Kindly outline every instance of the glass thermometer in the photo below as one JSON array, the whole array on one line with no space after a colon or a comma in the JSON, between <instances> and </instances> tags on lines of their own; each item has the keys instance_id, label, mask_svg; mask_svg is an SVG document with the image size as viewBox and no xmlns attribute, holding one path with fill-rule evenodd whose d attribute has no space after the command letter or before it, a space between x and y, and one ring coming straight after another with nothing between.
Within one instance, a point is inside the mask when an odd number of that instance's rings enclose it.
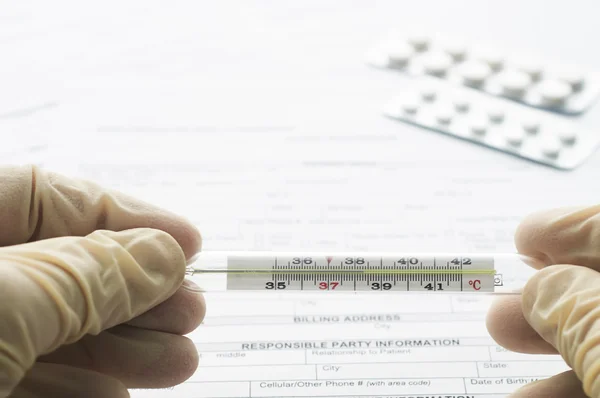
<instances>
[{"instance_id":1,"label":"glass thermometer","mask_svg":"<svg viewBox=\"0 0 600 398\"><path fill-rule=\"evenodd\" d=\"M499 254L473 253L387 253L369 252L359 253L343 252L265 252L261 251L229 252L209 251L200 253L188 262L187 275L206 292L237 291L292 292L304 291L333 293L338 292L468 293L503 294L519 294L521 289L533 272L543 266L538 260L517 253Z\"/></svg>"}]
</instances>

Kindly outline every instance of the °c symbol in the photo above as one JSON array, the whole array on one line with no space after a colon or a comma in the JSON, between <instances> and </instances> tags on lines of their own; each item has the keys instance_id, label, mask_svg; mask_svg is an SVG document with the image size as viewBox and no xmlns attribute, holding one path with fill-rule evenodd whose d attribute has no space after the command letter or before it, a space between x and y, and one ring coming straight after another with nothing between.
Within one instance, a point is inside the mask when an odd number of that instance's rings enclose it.
<instances>
[{"instance_id":1,"label":"\u00b0c symbol","mask_svg":"<svg viewBox=\"0 0 600 398\"><path fill-rule=\"evenodd\" d=\"M478 291L479 290L481 289L481 281L479 280L470 280L469 283L470 287L471 285L473 289Z\"/></svg>"}]
</instances>

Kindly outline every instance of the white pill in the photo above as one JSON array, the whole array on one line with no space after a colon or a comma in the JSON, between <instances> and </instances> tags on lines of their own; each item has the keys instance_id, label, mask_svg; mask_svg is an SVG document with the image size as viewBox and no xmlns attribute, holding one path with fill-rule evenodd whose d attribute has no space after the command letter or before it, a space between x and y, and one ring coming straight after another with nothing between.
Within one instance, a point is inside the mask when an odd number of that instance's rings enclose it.
<instances>
[{"instance_id":1,"label":"white pill","mask_svg":"<svg viewBox=\"0 0 600 398\"><path fill-rule=\"evenodd\" d=\"M585 77L582 72L575 68L565 68L557 74L559 80L563 81L570 85L573 91L578 91L582 89L585 83Z\"/></svg>"},{"instance_id":2,"label":"white pill","mask_svg":"<svg viewBox=\"0 0 600 398\"><path fill-rule=\"evenodd\" d=\"M469 123L470 130L475 134L478 135L484 135L488 129L488 125L487 121L483 118L476 118Z\"/></svg>"},{"instance_id":3,"label":"white pill","mask_svg":"<svg viewBox=\"0 0 600 398\"><path fill-rule=\"evenodd\" d=\"M534 120L526 120L522 122L522 126L525 131L529 133L533 134L538 132L540 128L540 124L538 121Z\"/></svg>"},{"instance_id":4,"label":"white pill","mask_svg":"<svg viewBox=\"0 0 600 398\"><path fill-rule=\"evenodd\" d=\"M409 37L408 36L407 42L417 51L421 52L425 51L429 48L431 40L429 37L422 35L413 35Z\"/></svg>"},{"instance_id":5,"label":"white pill","mask_svg":"<svg viewBox=\"0 0 600 398\"><path fill-rule=\"evenodd\" d=\"M486 63L492 70L496 71L502 69L504 65L504 59L501 53L489 50L479 51L478 55L475 58L480 60Z\"/></svg>"},{"instance_id":6,"label":"white pill","mask_svg":"<svg viewBox=\"0 0 600 398\"><path fill-rule=\"evenodd\" d=\"M567 83L562 81L556 80L545 80L540 83L538 88L541 97L544 104L553 106L563 104L566 99L572 94L572 90L571 86Z\"/></svg>"},{"instance_id":7,"label":"white pill","mask_svg":"<svg viewBox=\"0 0 600 398\"><path fill-rule=\"evenodd\" d=\"M456 97L453 102L456 110L460 112L465 112L469 110L470 105L467 99L462 97Z\"/></svg>"},{"instance_id":8,"label":"white pill","mask_svg":"<svg viewBox=\"0 0 600 398\"><path fill-rule=\"evenodd\" d=\"M454 113L452 109L447 107L441 107L436 113L436 119L438 123L445 124L449 124L452 120Z\"/></svg>"},{"instance_id":9,"label":"white pill","mask_svg":"<svg viewBox=\"0 0 600 398\"><path fill-rule=\"evenodd\" d=\"M418 112L421 106L421 101L419 97L412 92L406 92L395 98L394 102L394 106L398 112L406 114L414 114Z\"/></svg>"},{"instance_id":10,"label":"white pill","mask_svg":"<svg viewBox=\"0 0 600 398\"><path fill-rule=\"evenodd\" d=\"M422 89L421 92L421 98L427 102L431 102L435 100L437 96L437 93L435 89L426 87L427 88Z\"/></svg>"},{"instance_id":11,"label":"white pill","mask_svg":"<svg viewBox=\"0 0 600 398\"><path fill-rule=\"evenodd\" d=\"M562 143L567 145L571 145L575 143L577 138L577 134L574 132L570 130L564 130L566 131L561 131L557 134Z\"/></svg>"},{"instance_id":12,"label":"white pill","mask_svg":"<svg viewBox=\"0 0 600 398\"><path fill-rule=\"evenodd\" d=\"M524 136L522 131L515 129L511 130L510 130L505 133L505 138L506 140L510 145L517 146L521 145L524 139Z\"/></svg>"},{"instance_id":13,"label":"white pill","mask_svg":"<svg viewBox=\"0 0 600 398\"><path fill-rule=\"evenodd\" d=\"M402 111L406 114L415 114L417 113L419 108L419 104L417 101L409 100L405 100L400 104Z\"/></svg>"},{"instance_id":14,"label":"white pill","mask_svg":"<svg viewBox=\"0 0 600 398\"><path fill-rule=\"evenodd\" d=\"M457 42L455 43L447 43L443 45L444 50L453 60L457 62L461 61L465 58L467 53L467 48L461 43Z\"/></svg>"},{"instance_id":15,"label":"white pill","mask_svg":"<svg viewBox=\"0 0 600 398\"><path fill-rule=\"evenodd\" d=\"M553 139L549 139L544 142L541 150L543 154L547 157L554 158L558 157L559 154L561 149L561 145L559 141Z\"/></svg>"},{"instance_id":16,"label":"white pill","mask_svg":"<svg viewBox=\"0 0 600 398\"><path fill-rule=\"evenodd\" d=\"M488 111L488 116L491 121L495 123L501 123L504 119L505 115L502 109L497 108L493 108L489 110Z\"/></svg>"},{"instance_id":17,"label":"white pill","mask_svg":"<svg viewBox=\"0 0 600 398\"><path fill-rule=\"evenodd\" d=\"M391 50L388 54L388 63L390 67L401 68L405 67L407 65L414 53L414 51L409 45L405 44L396 47Z\"/></svg>"},{"instance_id":18,"label":"white pill","mask_svg":"<svg viewBox=\"0 0 600 398\"><path fill-rule=\"evenodd\" d=\"M485 63L478 61L472 61L462 64L459 72L461 75L465 84L472 86L480 86L491 75L492 71L490 67Z\"/></svg>"},{"instance_id":19,"label":"white pill","mask_svg":"<svg viewBox=\"0 0 600 398\"><path fill-rule=\"evenodd\" d=\"M527 74L531 80L535 81L539 80L542 76L543 72L543 67L537 62L533 60L523 60L517 63L517 70Z\"/></svg>"},{"instance_id":20,"label":"white pill","mask_svg":"<svg viewBox=\"0 0 600 398\"><path fill-rule=\"evenodd\" d=\"M512 97L522 97L527 89L531 83L531 78L525 73L520 71L512 70L504 72L500 75L499 80L504 95Z\"/></svg>"},{"instance_id":21,"label":"white pill","mask_svg":"<svg viewBox=\"0 0 600 398\"><path fill-rule=\"evenodd\" d=\"M448 70L452 65L452 58L448 55L444 53L438 53L437 52L426 55L423 60L423 64L426 73L432 75L437 76L441 76L445 75Z\"/></svg>"}]
</instances>

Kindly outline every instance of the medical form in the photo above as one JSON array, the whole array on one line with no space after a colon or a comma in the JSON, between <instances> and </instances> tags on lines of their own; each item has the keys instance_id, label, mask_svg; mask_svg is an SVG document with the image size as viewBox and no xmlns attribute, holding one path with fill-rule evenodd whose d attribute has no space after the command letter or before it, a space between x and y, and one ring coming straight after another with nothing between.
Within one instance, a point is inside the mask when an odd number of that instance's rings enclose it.
<instances>
[{"instance_id":1,"label":"medical form","mask_svg":"<svg viewBox=\"0 0 600 398\"><path fill-rule=\"evenodd\" d=\"M425 297L417 302L409 297L398 296L394 299L377 297L360 297L343 301L327 298L287 298L255 300L246 312L238 306L242 298L224 296L209 296L207 322L190 335L201 353L200 366L191 380L169 391L132 391L133 398L160 397L326 397L499 398L529 382L553 375L567 369L560 357L530 356L510 352L495 344L487 335L484 325L485 299L458 297Z\"/></svg>"}]
</instances>

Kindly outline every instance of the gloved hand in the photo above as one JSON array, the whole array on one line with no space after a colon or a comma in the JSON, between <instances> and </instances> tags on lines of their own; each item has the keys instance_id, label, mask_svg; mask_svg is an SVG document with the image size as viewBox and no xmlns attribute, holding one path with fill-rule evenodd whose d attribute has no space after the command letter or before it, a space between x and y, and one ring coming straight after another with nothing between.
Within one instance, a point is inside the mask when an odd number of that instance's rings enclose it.
<instances>
[{"instance_id":1,"label":"gloved hand","mask_svg":"<svg viewBox=\"0 0 600 398\"><path fill-rule=\"evenodd\" d=\"M572 370L533 383L523 387L510 397L547 398L561 398L600 397L600 272L600 206L562 209L538 213L526 218L518 228L515 238L518 252L540 259L545 265L527 283L521 296L504 297L496 301L489 312L487 323L490 334L502 346L513 351L532 354L560 354Z\"/></svg>"},{"instance_id":2,"label":"gloved hand","mask_svg":"<svg viewBox=\"0 0 600 398\"><path fill-rule=\"evenodd\" d=\"M183 283L186 261L201 249L200 232L182 218L88 182L73 180L32 167L0 167L0 306L0 397L116 398L129 396L126 388L165 388L181 383L193 374L198 364L198 354L192 342L183 336L199 326L206 312L202 296L191 283Z\"/></svg>"}]
</instances>

